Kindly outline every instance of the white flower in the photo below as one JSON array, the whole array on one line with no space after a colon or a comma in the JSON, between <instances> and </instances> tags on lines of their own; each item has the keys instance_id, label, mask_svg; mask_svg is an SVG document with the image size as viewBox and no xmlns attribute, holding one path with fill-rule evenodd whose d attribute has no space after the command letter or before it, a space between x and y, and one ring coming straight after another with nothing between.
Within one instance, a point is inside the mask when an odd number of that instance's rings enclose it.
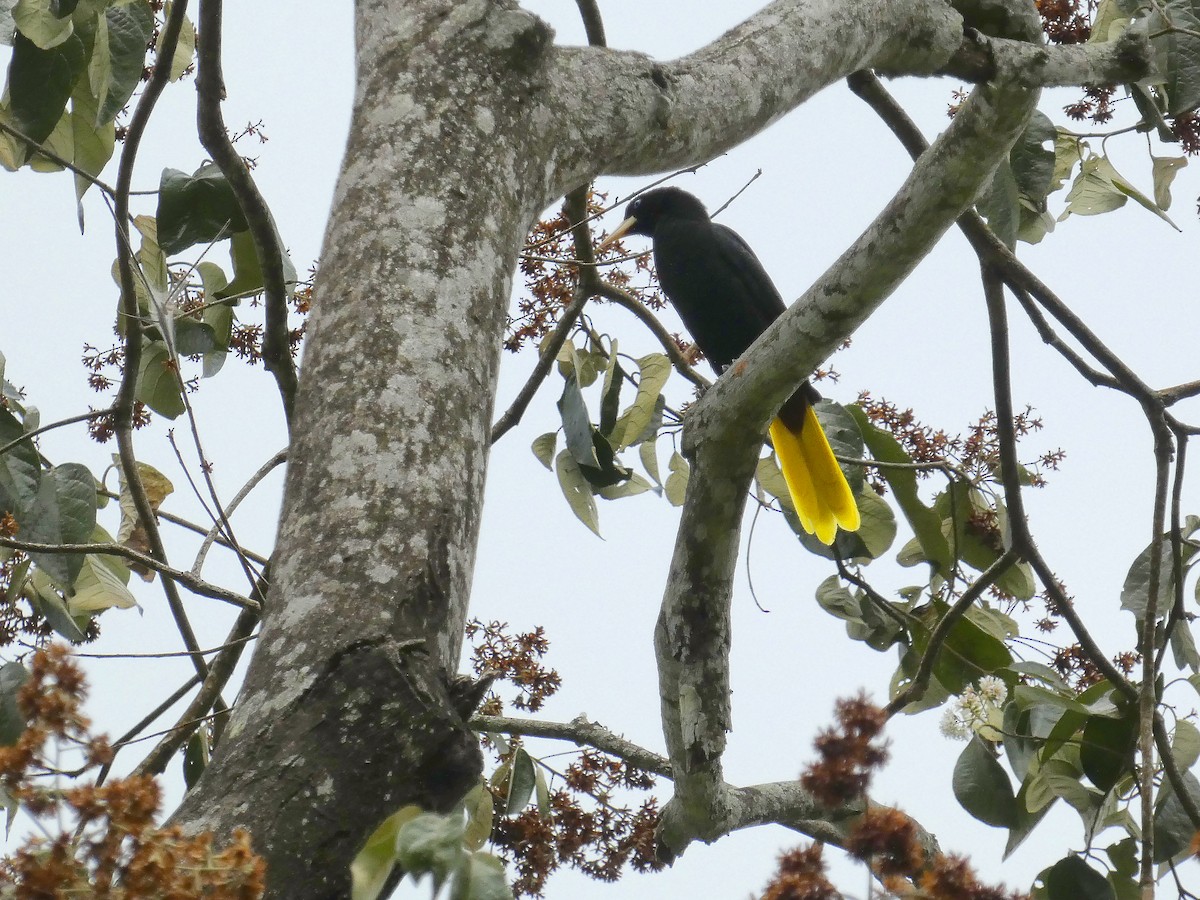
<instances>
[{"instance_id":1,"label":"white flower","mask_svg":"<svg viewBox=\"0 0 1200 900\"><path fill-rule=\"evenodd\" d=\"M943 713L940 725L943 735L951 739L966 740L973 734L978 734L987 741L1000 741L1003 721L1002 707L1007 697L1007 689L1002 680L994 676L985 676L978 681L978 689L968 684L959 696L947 706Z\"/></svg>"}]
</instances>

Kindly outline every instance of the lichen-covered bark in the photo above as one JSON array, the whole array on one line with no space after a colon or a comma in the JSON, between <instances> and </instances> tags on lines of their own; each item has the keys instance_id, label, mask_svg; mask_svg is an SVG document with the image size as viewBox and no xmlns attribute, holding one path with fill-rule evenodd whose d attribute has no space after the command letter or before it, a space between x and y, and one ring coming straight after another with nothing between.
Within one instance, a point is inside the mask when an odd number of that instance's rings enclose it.
<instances>
[{"instance_id":1,"label":"lichen-covered bark","mask_svg":"<svg viewBox=\"0 0 1200 900\"><path fill-rule=\"evenodd\" d=\"M780 0L697 54L669 63L598 48L555 48L545 25L507 0L358 0L357 89L350 136L326 237L296 404L282 521L259 645L229 727L208 770L175 817L190 829L246 827L267 860L271 895L295 899L346 896L350 860L379 821L406 802L438 810L451 807L474 780L480 763L477 743L455 708L447 680L458 664L479 523L501 337L518 250L535 213L568 189L605 172L644 173L703 161L750 136L827 84L862 66L928 74L943 64L960 44L961 22L942 0ZM693 784L709 779L693 813L720 830L733 820L712 817L721 751L712 738L728 722L728 700L681 678L664 704L673 762ZM749 470L747 450L717 442L733 467L692 489L727 513L709 523L688 519L680 542L702 547L708 529L737 518ZM729 582L733 557L721 553L673 570L673 594ZM728 624L722 614L697 607L659 626L728 644ZM846 314L817 297L820 339L851 327L870 307ZM882 285L901 277L886 257L846 263L866 283ZM756 377L754 390L771 397L799 379L802 355L771 377ZM777 348L815 320L788 318L774 331L768 365L786 358ZM724 795L742 824L754 820L742 793ZM714 400L708 414L719 416L730 404ZM853 266L880 267L877 279Z\"/></svg>"}]
</instances>

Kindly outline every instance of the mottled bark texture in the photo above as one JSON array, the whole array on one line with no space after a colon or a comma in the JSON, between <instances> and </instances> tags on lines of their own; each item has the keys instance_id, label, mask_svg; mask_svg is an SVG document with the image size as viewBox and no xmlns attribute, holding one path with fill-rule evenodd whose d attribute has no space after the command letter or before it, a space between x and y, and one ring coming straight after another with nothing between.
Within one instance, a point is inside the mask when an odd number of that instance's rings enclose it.
<instances>
[{"instance_id":1,"label":"mottled bark texture","mask_svg":"<svg viewBox=\"0 0 1200 900\"><path fill-rule=\"evenodd\" d=\"M941 0L779 0L706 48L670 64L600 48L555 48L548 27L507 0L358 0L357 89L349 141L325 241L298 394L280 534L261 639L224 742L175 819L192 829L246 827L267 860L271 896L296 899L347 896L350 861L374 826L405 802L447 810L472 783L480 766L478 746L452 702L448 679L458 664L479 523L501 338L518 249L536 213L572 187L603 173L646 173L702 161L744 140L832 81L862 67L925 74L945 64L962 42L962 20ZM755 375L757 399L719 389L703 415L717 420L740 401L754 428L765 421L770 398L783 397L817 359L871 310L925 250L912 246L899 261L867 249L864 258L846 260L846 280L823 279L811 315L785 317L755 361L781 366L777 375ZM727 696L702 695L669 671L663 689L672 766L719 787L715 735L728 724ZM689 502L696 511L702 491L724 512L713 521L735 533L754 440L731 452L730 432L708 423L733 465L718 477L705 468ZM676 560L668 598L704 585L724 594L734 565L726 547L708 569ZM672 844L679 850L691 837L731 825L711 808L720 791L684 791L697 800ZM1008 130L992 139L988 167L1026 107L1000 89L979 103ZM715 605L700 619L683 609L665 615L662 631L708 629L727 644L727 620ZM938 185L922 179L888 214L895 231ZM706 528L693 510L685 519L681 543L701 547ZM811 326L819 336L789 363L783 345ZM667 638L669 667L688 665L687 652ZM971 198L965 184L944 211L947 221ZM871 284L869 300L838 293Z\"/></svg>"}]
</instances>

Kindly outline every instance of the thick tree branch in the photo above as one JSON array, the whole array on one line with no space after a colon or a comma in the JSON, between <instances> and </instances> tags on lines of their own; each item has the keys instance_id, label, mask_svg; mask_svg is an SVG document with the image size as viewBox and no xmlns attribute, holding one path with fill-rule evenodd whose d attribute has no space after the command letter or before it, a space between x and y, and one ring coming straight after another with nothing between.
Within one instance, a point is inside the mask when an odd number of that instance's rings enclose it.
<instances>
[{"instance_id":1,"label":"thick tree branch","mask_svg":"<svg viewBox=\"0 0 1200 900\"><path fill-rule=\"evenodd\" d=\"M677 797L665 811L661 838L668 854L680 852L696 835L710 834L729 813L719 764L729 723L728 606L744 497L757 455L758 438L770 418L805 375L879 305L967 208L1022 129L1038 98L1011 72L987 87L977 89L933 147L920 158L904 186L871 226L813 286L695 406L685 426L684 451L694 465L656 638L665 733L676 778Z\"/></svg>"}]
</instances>

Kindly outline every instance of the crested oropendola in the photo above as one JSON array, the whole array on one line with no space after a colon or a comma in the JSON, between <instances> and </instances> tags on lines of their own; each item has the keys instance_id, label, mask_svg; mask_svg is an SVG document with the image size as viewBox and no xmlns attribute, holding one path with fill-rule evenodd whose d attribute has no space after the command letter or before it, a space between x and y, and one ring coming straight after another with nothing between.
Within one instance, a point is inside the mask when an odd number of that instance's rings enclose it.
<instances>
[{"instance_id":1,"label":"crested oropendola","mask_svg":"<svg viewBox=\"0 0 1200 900\"><path fill-rule=\"evenodd\" d=\"M627 204L625 221L600 245L605 247L628 233L652 237L654 257L660 286L679 314L691 336L719 374L751 346L758 337L787 307L751 247L732 229L713 222L699 199L680 188L666 187L644 193ZM811 405L821 397L806 380L782 407L768 429L801 526L825 544L832 544L838 527L854 532L861 526L859 513L852 493Z\"/></svg>"}]
</instances>

